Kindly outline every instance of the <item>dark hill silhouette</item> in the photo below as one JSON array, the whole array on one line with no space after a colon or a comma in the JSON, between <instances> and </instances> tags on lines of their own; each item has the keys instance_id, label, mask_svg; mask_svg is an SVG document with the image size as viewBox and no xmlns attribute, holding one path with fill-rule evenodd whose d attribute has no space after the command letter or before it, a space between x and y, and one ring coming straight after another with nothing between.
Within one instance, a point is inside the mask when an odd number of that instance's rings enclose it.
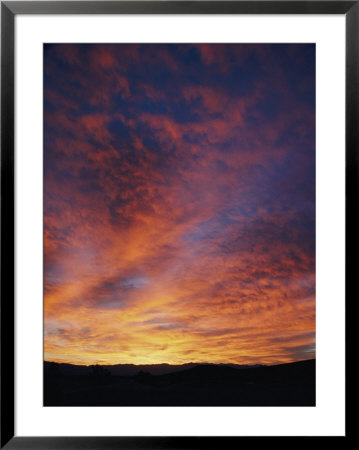
<instances>
[{"instance_id":1,"label":"dark hill silhouette","mask_svg":"<svg viewBox=\"0 0 359 450\"><path fill-rule=\"evenodd\" d=\"M308 360L271 366L263 366L259 368L250 368L240 373L240 379L256 382L274 382L278 383L290 380L295 380L299 379L304 380L310 380L315 379L315 361L314 359Z\"/></svg>"},{"instance_id":2,"label":"dark hill silhouette","mask_svg":"<svg viewBox=\"0 0 359 450\"><path fill-rule=\"evenodd\" d=\"M160 375L189 369L201 365L207 365L221 367L232 367L238 369L245 369L255 367L260 367L260 365L247 365L225 364L210 364L195 363L194 362L178 365L164 364L138 365L130 364L100 365L108 370L112 375L121 376L136 376L140 371L147 372L153 375ZM54 366L62 375L67 375L88 376L91 372L91 366L62 363L59 363L44 361L44 369L45 373L49 370L54 370Z\"/></svg>"},{"instance_id":3,"label":"dark hill silhouette","mask_svg":"<svg viewBox=\"0 0 359 450\"><path fill-rule=\"evenodd\" d=\"M112 375L119 376L135 376L141 371L150 373L153 375L159 375L190 368L195 366L199 363L189 363L181 365L162 364L142 365L127 364L107 365L100 365L107 369ZM88 376L91 371L91 366L62 363L57 363L45 361L44 364L44 368L45 372L55 365L59 367L56 369L64 375Z\"/></svg>"},{"instance_id":4,"label":"dark hill silhouette","mask_svg":"<svg viewBox=\"0 0 359 450\"><path fill-rule=\"evenodd\" d=\"M293 363L270 366L250 367L207 364L190 364L186 367L165 365L167 367L147 366L131 366L132 376L117 375L121 365L116 366L77 366L48 363L44 363L44 406L51 406L315 406L315 359ZM163 371L158 375L153 374ZM152 370L151 374L147 369Z\"/></svg>"},{"instance_id":5,"label":"dark hill silhouette","mask_svg":"<svg viewBox=\"0 0 359 450\"><path fill-rule=\"evenodd\" d=\"M194 380L200 380L235 379L239 377L240 372L238 369L224 365L201 364L189 369L175 372L160 376L161 379L166 379L174 383L178 382Z\"/></svg>"},{"instance_id":6,"label":"dark hill silhouette","mask_svg":"<svg viewBox=\"0 0 359 450\"><path fill-rule=\"evenodd\" d=\"M310 380L315 377L315 360L308 360L299 362L283 364L272 366L263 366L243 369L239 370L235 368L224 365L201 364L189 369L178 371L155 377L148 373L142 373L138 378L139 381L160 385L164 383L172 384L197 381L215 381L236 380L245 382L268 383L276 383L287 382L291 380Z\"/></svg>"}]
</instances>

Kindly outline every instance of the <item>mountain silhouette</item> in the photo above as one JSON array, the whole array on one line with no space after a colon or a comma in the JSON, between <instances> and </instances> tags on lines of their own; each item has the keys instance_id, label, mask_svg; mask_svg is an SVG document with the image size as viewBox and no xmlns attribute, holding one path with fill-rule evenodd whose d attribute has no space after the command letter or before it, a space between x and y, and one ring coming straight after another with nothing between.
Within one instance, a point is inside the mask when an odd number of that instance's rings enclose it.
<instances>
[{"instance_id":1,"label":"mountain silhouette","mask_svg":"<svg viewBox=\"0 0 359 450\"><path fill-rule=\"evenodd\" d=\"M127 365L103 366L81 366L44 362L44 406L315 406L315 359L291 363L269 366L246 367L221 364L191 364L182 366L160 365L137 366ZM129 372L133 375L122 375Z\"/></svg>"}]
</instances>

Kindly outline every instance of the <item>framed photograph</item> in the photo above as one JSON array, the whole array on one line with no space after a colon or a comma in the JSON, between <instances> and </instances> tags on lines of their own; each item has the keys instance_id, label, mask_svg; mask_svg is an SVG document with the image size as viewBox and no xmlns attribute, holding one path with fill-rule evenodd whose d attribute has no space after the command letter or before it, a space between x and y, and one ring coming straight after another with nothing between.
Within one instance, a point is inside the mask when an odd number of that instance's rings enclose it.
<instances>
[{"instance_id":1,"label":"framed photograph","mask_svg":"<svg viewBox=\"0 0 359 450\"><path fill-rule=\"evenodd\" d=\"M359 2L224 1L9 2L1 2L1 448L203 448L209 445L226 445L246 437L346 437L346 298L350 298L354 276L352 261L358 223L352 214L358 203L358 56Z\"/></svg>"}]
</instances>

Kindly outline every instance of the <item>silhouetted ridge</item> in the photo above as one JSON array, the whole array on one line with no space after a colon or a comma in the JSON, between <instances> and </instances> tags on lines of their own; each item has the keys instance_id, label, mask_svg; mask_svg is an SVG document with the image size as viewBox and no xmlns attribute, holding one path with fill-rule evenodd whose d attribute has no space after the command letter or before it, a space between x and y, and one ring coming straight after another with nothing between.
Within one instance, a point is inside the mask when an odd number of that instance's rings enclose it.
<instances>
[{"instance_id":1,"label":"silhouetted ridge","mask_svg":"<svg viewBox=\"0 0 359 450\"><path fill-rule=\"evenodd\" d=\"M141 371L150 373L153 375L159 375L175 371L187 369L198 365L194 363L187 363L182 365L161 364L143 365L126 364L104 365L100 365L108 370L113 376L135 376ZM57 370L64 375L88 376L91 372L91 366L77 365L65 363L57 363L45 361L44 364L44 371L53 370Z\"/></svg>"},{"instance_id":2,"label":"silhouetted ridge","mask_svg":"<svg viewBox=\"0 0 359 450\"><path fill-rule=\"evenodd\" d=\"M202 380L200 379L213 380L234 378L238 378L239 370L235 368L230 367L223 365L218 365L202 364L192 368L163 375L160 376L161 379L166 379L172 382L176 382L194 380Z\"/></svg>"},{"instance_id":3,"label":"silhouetted ridge","mask_svg":"<svg viewBox=\"0 0 359 450\"><path fill-rule=\"evenodd\" d=\"M293 363L249 368L210 364L198 364L186 369L181 366L174 366L174 372L157 375L148 372L147 367L157 370L157 366L131 366L132 375L114 375L112 366L75 366L52 363L44 363L44 406L51 406L315 406L315 359ZM117 371L122 366L115 366Z\"/></svg>"},{"instance_id":4,"label":"silhouetted ridge","mask_svg":"<svg viewBox=\"0 0 359 450\"><path fill-rule=\"evenodd\" d=\"M312 360L308 360L290 363L282 364L271 366L263 366L259 368L249 368L240 372L240 377L244 380L248 380L258 382L279 382L303 379L315 379L315 361L313 358Z\"/></svg>"},{"instance_id":5,"label":"silhouetted ridge","mask_svg":"<svg viewBox=\"0 0 359 450\"><path fill-rule=\"evenodd\" d=\"M288 381L296 379L310 378L315 376L315 360L304 361L273 366L264 366L252 368L244 368L241 370L223 365L206 365L202 364L192 368L159 376L158 378L169 381L173 383L177 382L207 380L230 380L232 379L255 382L275 382Z\"/></svg>"}]
</instances>

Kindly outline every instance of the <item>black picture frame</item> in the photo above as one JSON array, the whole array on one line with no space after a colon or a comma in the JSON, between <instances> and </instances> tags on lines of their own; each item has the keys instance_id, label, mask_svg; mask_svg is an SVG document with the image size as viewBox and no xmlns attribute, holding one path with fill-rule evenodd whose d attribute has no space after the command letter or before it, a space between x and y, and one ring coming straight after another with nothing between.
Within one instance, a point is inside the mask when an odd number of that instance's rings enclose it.
<instances>
[{"instance_id":1,"label":"black picture frame","mask_svg":"<svg viewBox=\"0 0 359 450\"><path fill-rule=\"evenodd\" d=\"M17 14L302 14L334 14L345 15L346 23L346 237L346 307L350 300L354 300L354 280L356 276L356 267L354 262L354 254L358 242L357 233L359 222L354 213L358 206L359 105L359 1L333 1L135 1L1 1L1 219L1 419L1 448L14 449L117 449L143 448L145 449L206 448L210 446L226 448L243 442L244 437L45 437L14 436L15 409L14 404L14 267L14 112L14 19ZM346 432L344 439L350 436L349 424L346 413ZM347 323L347 306L346 309L346 343L350 341ZM346 393L346 412L348 412L348 397ZM291 438L281 438L286 441Z\"/></svg>"}]
</instances>

